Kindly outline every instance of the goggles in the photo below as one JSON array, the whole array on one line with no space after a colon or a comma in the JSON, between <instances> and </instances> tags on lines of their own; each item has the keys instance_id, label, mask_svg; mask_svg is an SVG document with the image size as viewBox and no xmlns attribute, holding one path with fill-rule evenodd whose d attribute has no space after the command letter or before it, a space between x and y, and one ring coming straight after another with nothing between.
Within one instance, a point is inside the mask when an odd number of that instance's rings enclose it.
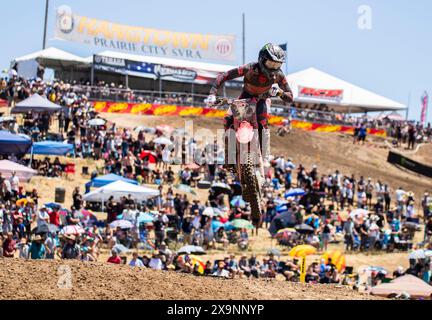
<instances>
[{"instance_id":1,"label":"goggles","mask_svg":"<svg viewBox=\"0 0 432 320\"><path fill-rule=\"evenodd\" d=\"M276 70L281 69L279 68L283 65L282 64L281 62L277 62L270 60L266 60L265 62L265 66L269 69Z\"/></svg>"}]
</instances>

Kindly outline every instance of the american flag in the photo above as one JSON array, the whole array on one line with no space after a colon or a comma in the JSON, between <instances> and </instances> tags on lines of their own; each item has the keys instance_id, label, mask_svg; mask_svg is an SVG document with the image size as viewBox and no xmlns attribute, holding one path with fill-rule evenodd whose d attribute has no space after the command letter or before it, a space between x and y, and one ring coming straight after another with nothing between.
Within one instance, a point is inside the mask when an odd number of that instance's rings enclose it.
<instances>
[{"instance_id":1,"label":"american flag","mask_svg":"<svg viewBox=\"0 0 432 320\"><path fill-rule=\"evenodd\" d=\"M422 97L421 98L422 107L421 114L421 120L420 118L421 123L424 123L426 120L426 116L427 112L428 104L429 97L427 92L425 91Z\"/></svg>"}]
</instances>

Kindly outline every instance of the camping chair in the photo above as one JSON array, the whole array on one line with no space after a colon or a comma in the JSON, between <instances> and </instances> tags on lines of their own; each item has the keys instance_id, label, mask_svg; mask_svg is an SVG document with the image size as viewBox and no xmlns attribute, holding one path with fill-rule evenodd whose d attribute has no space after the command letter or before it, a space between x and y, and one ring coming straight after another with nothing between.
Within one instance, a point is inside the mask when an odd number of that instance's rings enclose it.
<instances>
[{"instance_id":1,"label":"camping chair","mask_svg":"<svg viewBox=\"0 0 432 320\"><path fill-rule=\"evenodd\" d=\"M67 163L66 166L65 170L66 176L67 179L68 177L68 175L71 174L75 174L75 164L73 163Z\"/></svg>"}]
</instances>

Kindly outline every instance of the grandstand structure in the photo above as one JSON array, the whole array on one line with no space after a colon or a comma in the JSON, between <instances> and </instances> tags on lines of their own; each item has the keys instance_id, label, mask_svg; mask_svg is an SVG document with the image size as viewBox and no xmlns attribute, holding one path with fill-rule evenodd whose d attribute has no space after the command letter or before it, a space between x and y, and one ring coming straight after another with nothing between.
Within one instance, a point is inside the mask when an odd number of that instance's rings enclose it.
<instances>
[{"instance_id":1,"label":"grandstand structure","mask_svg":"<svg viewBox=\"0 0 432 320\"><path fill-rule=\"evenodd\" d=\"M149 94L153 97L180 94L190 96L190 104L200 106L208 94L212 83L218 74L229 70L235 66L185 60L129 54L121 52L109 51L104 51L88 57L80 57L53 47L16 58L11 62L18 65L18 74L31 78L37 64L54 70L54 77L58 79L86 83L90 88L102 80L106 83L121 83L124 90L131 89L136 94ZM294 95L294 107L297 109L346 114L405 110L407 106L367 90L314 68L311 68L290 74L286 76ZM226 83L220 93L225 96L234 97L239 95L242 85L241 78ZM109 100L124 99L124 95L109 96ZM103 99L102 96L92 96L94 100Z\"/></svg>"}]
</instances>

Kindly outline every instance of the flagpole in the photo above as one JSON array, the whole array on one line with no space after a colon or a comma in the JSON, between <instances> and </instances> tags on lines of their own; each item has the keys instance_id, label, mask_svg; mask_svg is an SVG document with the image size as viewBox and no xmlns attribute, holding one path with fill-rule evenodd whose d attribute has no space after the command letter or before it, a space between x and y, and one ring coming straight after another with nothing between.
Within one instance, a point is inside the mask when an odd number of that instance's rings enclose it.
<instances>
[{"instance_id":1,"label":"flagpole","mask_svg":"<svg viewBox=\"0 0 432 320\"><path fill-rule=\"evenodd\" d=\"M49 0L46 0L45 13L44 31L43 38L43 51L46 47L46 43L47 27L48 14L49 8Z\"/></svg>"}]
</instances>

